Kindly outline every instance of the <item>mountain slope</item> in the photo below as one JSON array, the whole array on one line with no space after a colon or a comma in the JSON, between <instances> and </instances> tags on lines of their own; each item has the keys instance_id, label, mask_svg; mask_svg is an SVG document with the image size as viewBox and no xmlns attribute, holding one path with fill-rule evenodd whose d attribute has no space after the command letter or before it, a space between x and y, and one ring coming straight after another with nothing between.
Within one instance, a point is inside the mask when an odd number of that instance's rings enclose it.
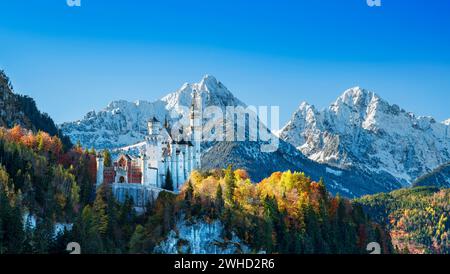
<instances>
[{"instance_id":1,"label":"mountain slope","mask_svg":"<svg viewBox=\"0 0 450 274\"><path fill-rule=\"evenodd\" d=\"M418 178L413 184L413 186L428 186L445 187L449 188L450 186L450 163L445 163L447 164L442 165L435 169L431 172Z\"/></svg>"},{"instance_id":2,"label":"mountain slope","mask_svg":"<svg viewBox=\"0 0 450 274\"><path fill-rule=\"evenodd\" d=\"M449 126L443 123L439 123L430 117L419 117L407 112L396 105L391 105L376 94L357 87L348 90L341 96L327 109L320 111L313 106L303 102L279 134L280 138L292 144L312 160L344 169L356 169L373 177L385 180L393 184L409 185L418 177L430 171L441 164L450 161L450 133Z\"/></svg>"},{"instance_id":3,"label":"mountain slope","mask_svg":"<svg viewBox=\"0 0 450 274\"><path fill-rule=\"evenodd\" d=\"M66 148L72 145L69 138L65 137L59 130L52 119L45 113L41 113L38 109L35 102L32 98L14 93L12 85L6 74L0 70L0 126L8 128L18 125L36 132L40 130L48 133L53 136L58 136L61 140Z\"/></svg>"},{"instance_id":4,"label":"mountain slope","mask_svg":"<svg viewBox=\"0 0 450 274\"><path fill-rule=\"evenodd\" d=\"M434 187L419 187L397 190L390 193L384 193L363 197L354 201L357 204L362 205L366 213L376 222L380 224L384 224L389 231L395 248L401 253L429 253L450 254L450 220L448 217L448 212L450 200L450 189L441 189Z\"/></svg>"}]
</instances>

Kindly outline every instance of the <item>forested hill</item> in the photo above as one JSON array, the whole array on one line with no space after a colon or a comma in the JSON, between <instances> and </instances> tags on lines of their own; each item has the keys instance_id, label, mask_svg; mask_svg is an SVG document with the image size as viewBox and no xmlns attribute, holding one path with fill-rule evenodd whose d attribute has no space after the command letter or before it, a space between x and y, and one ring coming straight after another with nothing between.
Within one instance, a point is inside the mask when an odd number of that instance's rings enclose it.
<instances>
[{"instance_id":1,"label":"forested hill","mask_svg":"<svg viewBox=\"0 0 450 274\"><path fill-rule=\"evenodd\" d=\"M65 152L61 140L42 131L36 133L16 126L11 129L0 128L0 253L45 253L49 252L54 241L55 224L71 224L83 206L92 202L95 185L96 164L94 151L83 151L79 146Z\"/></svg>"},{"instance_id":2,"label":"forested hill","mask_svg":"<svg viewBox=\"0 0 450 274\"><path fill-rule=\"evenodd\" d=\"M45 132L53 136L58 136L61 140L65 148L70 148L72 145L70 139L62 134L62 133L57 127L52 119L45 113L39 111L34 100L27 96L16 94L13 91L13 87L8 77L4 71L0 70L0 126L11 128L16 125L18 125L36 132L40 130Z\"/></svg>"},{"instance_id":3,"label":"forested hill","mask_svg":"<svg viewBox=\"0 0 450 274\"><path fill-rule=\"evenodd\" d=\"M175 199L175 212L179 217L175 219L174 231L180 231L178 226L186 222L191 224L201 222L208 223L219 221L224 227L222 234L224 238L223 244L235 241L236 236L242 246L246 246L253 252L280 253L347 254L367 254L366 245L371 242L379 242L383 253L389 253L393 252L390 239L381 226L371 221L364 213L360 206L352 204L350 200L337 196L330 196L323 182L314 182L303 173L297 172L275 172L269 177L257 184L253 184L244 170L232 170L230 166L229 169L203 173L194 172L182 191ZM188 242L193 240L187 234L188 238L178 238L177 247L183 252L183 246L196 247ZM163 246L160 251L166 251Z\"/></svg>"},{"instance_id":4,"label":"forested hill","mask_svg":"<svg viewBox=\"0 0 450 274\"><path fill-rule=\"evenodd\" d=\"M390 193L384 193L370 196L366 196L356 200L356 203L362 205L371 218L381 224L386 224L391 236L395 248L401 253L431 253L446 254L450 253L450 189L442 189L435 187L417 187L415 188L398 190Z\"/></svg>"}]
</instances>

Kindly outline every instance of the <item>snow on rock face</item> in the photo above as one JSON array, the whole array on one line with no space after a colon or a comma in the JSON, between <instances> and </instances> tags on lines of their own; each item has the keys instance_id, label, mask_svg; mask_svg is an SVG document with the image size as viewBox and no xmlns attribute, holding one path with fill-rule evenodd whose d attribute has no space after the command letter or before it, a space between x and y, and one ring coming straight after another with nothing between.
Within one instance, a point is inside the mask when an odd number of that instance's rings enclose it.
<instances>
[{"instance_id":1,"label":"snow on rock face","mask_svg":"<svg viewBox=\"0 0 450 274\"><path fill-rule=\"evenodd\" d=\"M147 132L147 121L150 117L154 116L163 121L167 111L163 102L159 101L154 102L138 101L133 103L121 100L112 102L103 110L96 112L89 112L82 120L63 124L61 126L62 131L74 142L80 141L81 144L86 147L94 147L98 149L109 148L113 148L133 144L142 140Z\"/></svg>"},{"instance_id":2,"label":"snow on rock face","mask_svg":"<svg viewBox=\"0 0 450 274\"><path fill-rule=\"evenodd\" d=\"M306 103L302 103L291 119L281 131L280 138L294 145L312 160L322 163L326 163L341 168L355 168L374 174L388 172L404 185L409 184L418 177L428 172L437 166L450 160L450 132L448 123L437 123L432 117L419 117L407 112L396 105L392 105L382 99L376 94L360 88L356 87L346 91L327 109L319 111Z\"/></svg>"},{"instance_id":3,"label":"snow on rock face","mask_svg":"<svg viewBox=\"0 0 450 274\"><path fill-rule=\"evenodd\" d=\"M189 223L181 217L177 222L176 227L176 233L175 230L170 231L165 240L155 247L154 252L156 253L171 254L225 254L248 253L250 250L240 239L233 234L233 238L229 241L225 241L222 236L224 228L221 222L217 220L207 224L205 221L197 221L193 223Z\"/></svg>"},{"instance_id":4,"label":"snow on rock face","mask_svg":"<svg viewBox=\"0 0 450 274\"><path fill-rule=\"evenodd\" d=\"M190 84L186 83L176 92L170 94L160 99L166 103L168 109L176 109L180 106L185 106L190 107L192 102L192 94L195 89L200 95L202 97L203 107L212 106L224 107L225 106L245 106L245 104L233 96L233 94L220 82L214 77L210 75L206 75L199 83Z\"/></svg>"},{"instance_id":5,"label":"snow on rock face","mask_svg":"<svg viewBox=\"0 0 450 274\"><path fill-rule=\"evenodd\" d=\"M326 170L327 173L329 173L333 174L337 176L341 176L343 172L342 171L338 171L327 167Z\"/></svg>"},{"instance_id":6,"label":"snow on rock face","mask_svg":"<svg viewBox=\"0 0 450 274\"><path fill-rule=\"evenodd\" d=\"M207 75L198 83L190 84L186 83L178 90L154 102L144 101L129 102L124 100L114 101L109 104L106 108L97 112L93 111L87 113L83 119L78 121L64 123L60 126L64 134L70 137L75 144L78 140L85 147L93 147L97 149L102 149L106 148L111 149L123 147L135 144L143 140L147 132L147 121L154 116L160 121L164 121L166 117L173 123L172 117L177 117L185 110L191 106L192 102L193 91L196 90L201 96L204 107L213 105L224 109L227 106L246 106L241 101L234 97L232 93L220 82L212 76Z\"/></svg>"},{"instance_id":7,"label":"snow on rock face","mask_svg":"<svg viewBox=\"0 0 450 274\"><path fill-rule=\"evenodd\" d=\"M36 216L33 215L28 212L25 212L22 217L23 217L23 224L25 229L29 229L33 230L36 229L37 225L37 220ZM65 231L71 231L73 227L73 223L55 223L53 226L53 237L55 237L61 234Z\"/></svg>"}]
</instances>

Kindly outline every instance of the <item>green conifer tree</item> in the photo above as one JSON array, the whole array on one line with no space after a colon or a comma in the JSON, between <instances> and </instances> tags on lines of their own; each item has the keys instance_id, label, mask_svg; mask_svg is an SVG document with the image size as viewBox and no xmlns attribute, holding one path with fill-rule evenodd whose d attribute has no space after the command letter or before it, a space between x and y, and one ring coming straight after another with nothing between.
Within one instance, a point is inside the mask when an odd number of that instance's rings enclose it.
<instances>
[{"instance_id":1,"label":"green conifer tree","mask_svg":"<svg viewBox=\"0 0 450 274\"><path fill-rule=\"evenodd\" d=\"M112 165L112 161L111 154L109 150L105 149L103 152L104 164L105 167L111 167Z\"/></svg>"},{"instance_id":2,"label":"green conifer tree","mask_svg":"<svg viewBox=\"0 0 450 274\"><path fill-rule=\"evenodd\" d=\"M97 228L98 232L102 235L105 235L107 231L108 227L108 223L109 221L107 213L107 205L104 199L106 193L105 193L107 186L103 186L98 189L97 193L96 198L93 205L93 213Z\"/></svg>"},{"instance_id":3,"label":"green conifer tree","mask_svg":"<svg viewBox=\"0 0 450 274\"><path fill-rule=\"evenodd\" d=\"M145 253L145 249L144 244L146 235L145 234L145 230L143 226L141 225L137 225L133 234L130 240L129 247L129 253L134 254L140 254Z\"/></svg>"},{"instance_id":4,"label":"green conifer tree","mask_svg":"<svg viewBox=\"0 0 450 274\"><path fill-rule=\"evenodd\" d=\"M215 207L219 216L222 214L224 206L223 191L220 183L218 183L218 184L215 196Z\"/></svg>"},{"instance_id":5,"label":"green conifer tree","mask_svg":"<svg viewBox=\"0 0 450 274\"><path fill-rule=\"evenodd\" d=\"M234 203L233 201L234 191L236 187L236 184L234 174L232 170L232 166L230 165L229 165L225 172L225 178L224 176L225 184L225 200L228 204L233 205Z\"/></svg>"},{"instance_id":6,"label":"green conifer tree","mask_svg":"<svg viewBox=\"0 0 450 274\"><path fill-rule=\"evenodd\" d=\"M165 178L165 182L163 188L167 190L172 191L174 190L173 182L170 170L168 169L167 169Z\"/></svg>"}]
</instances>

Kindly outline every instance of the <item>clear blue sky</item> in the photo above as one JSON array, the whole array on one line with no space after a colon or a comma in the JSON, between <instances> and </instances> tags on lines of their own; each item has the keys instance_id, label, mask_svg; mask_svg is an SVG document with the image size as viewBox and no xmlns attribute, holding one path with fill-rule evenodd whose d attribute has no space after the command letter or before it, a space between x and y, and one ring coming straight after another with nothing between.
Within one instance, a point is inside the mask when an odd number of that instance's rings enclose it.
<instances>
[{"instance_id":1,"label":"clear blue sky","mask_svg":"<svg viewBox=\"0 0 450 274\"><path fill-rule=\"evenodd\" d=\"M0 66L10 76L17 92L33 96L42 110L49 113L58 123L82 118L87 111L102 108L115 99L134 100L138 99L153 100L179 88L184 82L196 82L205 74L215 75L239 98L248 104L259 105L280 105L283 124L303 100L325 108L347 88L358 85L374 91L386 99L420 115L431 115L442 121L450 117L450 0L383 0L381 8L369 8L364 0L272 0L159 0L146 1L130 0L83 0L80 8L69 8L64 0L0 0Z\"/></svg>"}]
</instances>

